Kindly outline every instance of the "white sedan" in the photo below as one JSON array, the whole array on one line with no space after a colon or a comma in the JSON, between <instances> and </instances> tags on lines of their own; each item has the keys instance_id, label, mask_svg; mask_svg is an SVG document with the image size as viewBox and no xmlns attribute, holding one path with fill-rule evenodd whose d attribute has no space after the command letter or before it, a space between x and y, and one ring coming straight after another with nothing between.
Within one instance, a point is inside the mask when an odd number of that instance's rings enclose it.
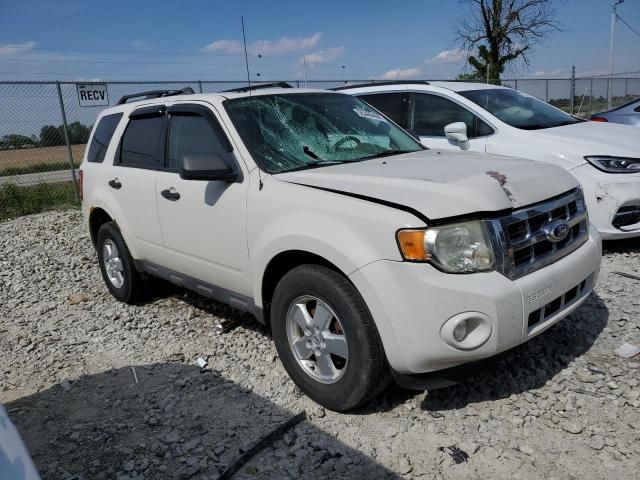
<instances>
[{"instance_id":1,"label":"white sedan","mask_svg":"<svg viewBox=\"0 0 640 480\"><path fill-rule=\"evenodd\" d=\"M536 98L506 87L474 83L452 82L390 82L385 84L343 87L339 89L363 99L388 116L401 126L418 136L424 145L433 148L469 150L531 159L550 163L563 167L574 175L582 185L591 220L605 240L640 236L640 135L636 127L624 125L583 121Z\"/></svg>"},{"instance_id":2,"label":"white sedan","mask_svg":"<svg viewBox=\"0 0 640 480\"><path fill-rule=\"evenodd\" d=\"M3 406L0 403L0 479L5 480L40 480L40 477L18 432L11 422Z\"/></svg>"}]
</instances>

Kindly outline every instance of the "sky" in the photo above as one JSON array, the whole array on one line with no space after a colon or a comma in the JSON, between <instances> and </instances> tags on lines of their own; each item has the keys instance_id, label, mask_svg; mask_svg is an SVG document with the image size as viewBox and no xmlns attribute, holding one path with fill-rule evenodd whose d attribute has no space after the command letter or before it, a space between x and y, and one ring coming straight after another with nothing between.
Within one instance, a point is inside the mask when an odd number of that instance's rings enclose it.
<instances>
[{"instance_id":1,"label":"sky","mask_svg":"<svg viewBox=\"0 0 640 480\"><path fill-rule=\"evenodd\" d=\"M306 74L308 80L454 78L465 70L465 58L454 38L453 27L456 20L466 15L468 6L456 0L388 1L303 0L293 1L118 0L100 1L58 0L54 1L0 0L0 80L243 80L247 78L240 17L244 16L251 80L303 79ZM566 31L551 35L532 55L530 65L516 64L504 76L525 78L568 77L574 64L578 75L602 75L608 72L610 21L610 0L557 0L556 5L557 19L564 24ZM614 66L615 72L640 72L640 34L617 21ZM631 27L640 33L640 0L625 0L618 8L618 13Z\"/></svg>"}]
</instances>

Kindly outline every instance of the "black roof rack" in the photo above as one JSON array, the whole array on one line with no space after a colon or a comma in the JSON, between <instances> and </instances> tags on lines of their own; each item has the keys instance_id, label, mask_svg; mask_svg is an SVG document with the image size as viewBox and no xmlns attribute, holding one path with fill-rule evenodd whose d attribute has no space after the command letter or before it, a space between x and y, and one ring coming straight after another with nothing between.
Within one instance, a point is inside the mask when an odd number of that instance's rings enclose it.
<instances>
[{"instance_id":1,"label":"black roof rack","mask_svg":"<svg viewBox=\"0 0 640 480\"><path fill-rule=\"evenodd\" d=\"M292 85L285 82L273 82L271 83L267 83L231 89L222 91L225 92L235 92L239 93L251 91L260 89L273 88L293 88Z\"/></svg>"},{"instance_id":2,"label":"black roof rack","mask_svg":"<svg viewBox=\"0 0 640 480\"><path fill-rule=\"evenodd\" d=\"M126 104L130 100L134 98L145 97L140 100L149 99L186 94L194 94L194 90L190 87L186 87L178 90L157 90L142 92L134 94L126 95L120 98L117 105Z\"/></svg>"},{"instance_id":3,"label":"black roof rack","mask_svg":"<svg viewBox=\"0 0 640 480\"><path fill-rule=\"evenodd\" d=\"M336 91L349 89L356 88L376 86L384 86L400 84L414 84L429 85L429 82L420 80L416 80L412 81L408 80L396 80L392 81L384 81L380 82L376 81L372 81L369 83L363 83L354 85L350 85L332 88L331 90Z\"/></svg>"}]
</instances>

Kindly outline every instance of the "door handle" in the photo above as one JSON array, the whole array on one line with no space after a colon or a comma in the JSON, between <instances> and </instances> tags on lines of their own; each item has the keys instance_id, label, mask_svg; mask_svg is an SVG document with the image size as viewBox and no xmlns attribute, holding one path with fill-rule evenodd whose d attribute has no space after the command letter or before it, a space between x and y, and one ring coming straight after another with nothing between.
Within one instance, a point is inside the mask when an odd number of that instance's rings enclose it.
<instances>
[{"instance_id":1,"label":"door handle","mask_svg":"<svg viewBox=\"0 0 640 480\"><path fill-rule=\"evenodd\" d=\"M161 195L165 198L171 201L176 201L180 199L180 194L173 188L169 189L166 189L161 192Z\"/></svg>"},{"instance_id":2,"label":"door handle","mask_svg":"<svg viewBox=\"0 0 640 480\"><path fill-rule=\"evenodd\" d=\"M122 187L122 183L116 178L117 179L113 179L108 182L109 186L117 190L121 188Z\"/></svg>"}]
</instances>

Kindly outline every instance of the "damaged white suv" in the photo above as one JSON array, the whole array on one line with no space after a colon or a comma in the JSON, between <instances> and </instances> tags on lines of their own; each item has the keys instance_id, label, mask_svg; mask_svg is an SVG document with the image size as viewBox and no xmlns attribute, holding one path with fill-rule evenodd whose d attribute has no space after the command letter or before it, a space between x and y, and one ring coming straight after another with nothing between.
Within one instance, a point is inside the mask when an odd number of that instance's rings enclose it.
<instances>
[{"instance_id":1,"label":"damaged white suv","mask_svg":"<svg viewBox=\"0 0 640 480\"><path fill-rule=\"evenodd\" d=\"M128 96L99 116L82 167L83 209L107 287L120 301L131 302L141 293L146 276L157 276L252 314L270 326L281 361L296 384L315 401L333 410L353 409L382 391L392 377L402 385L420 388L446 384L450 368L492 356L531 339L573 311L590 294L599 271L601 248L597 232L590 227L581 190L573 177L560 168L530 161L426 149L408 134L358 98L338 93L273 87L199 95L188 92L157 92L141 94L139 102Z\"/></svg>"}]
</instances>

